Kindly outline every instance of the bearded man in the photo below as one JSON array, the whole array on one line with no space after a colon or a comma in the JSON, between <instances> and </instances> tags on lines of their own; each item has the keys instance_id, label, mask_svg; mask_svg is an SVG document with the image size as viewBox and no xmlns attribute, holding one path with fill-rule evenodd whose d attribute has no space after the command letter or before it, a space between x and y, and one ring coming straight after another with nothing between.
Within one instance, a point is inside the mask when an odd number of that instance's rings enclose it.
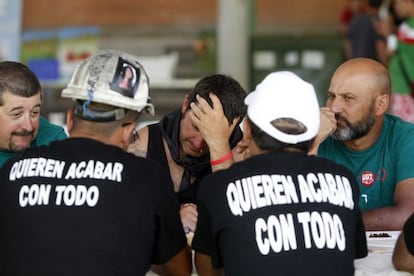
<instances>
[{"instance_id":1,"label":"bearded man","mask_svg":"<svg viewBox=\"0 0 414 276\"><path fill-rule=\"evenodd\" d=\"M356 58L347 61L340 65L334 73L331 80L327 100L326 107L321 108L321 126L312 151L319 156L327 158L345 166L353 172L360 187L359 205L363 213L363 218L366 230L401 230L406 220L414 211L414 170L412 164L414 156L414 125L404 121L398 117L387 114L391 95L390 80L387 69L381 64L371 59L363 58Z\"/></svg>"}]
</instances>

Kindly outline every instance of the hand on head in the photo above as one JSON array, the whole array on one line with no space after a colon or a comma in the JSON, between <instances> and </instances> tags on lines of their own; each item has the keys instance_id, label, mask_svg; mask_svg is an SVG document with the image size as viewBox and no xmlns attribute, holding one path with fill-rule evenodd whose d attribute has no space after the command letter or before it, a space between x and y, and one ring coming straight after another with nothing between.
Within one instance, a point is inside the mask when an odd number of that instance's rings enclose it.
<instances>
[{"instance_id":1,"label":"hand on head","mask_svg":"<svg viewBox=\"0 0 414 276\"><path fill-rule=\"evenodd\" d=\"M209 96L213 104L212 108L205 99L197 95L196 97L197 101L190 104L190 117L193 123L197 128L205 141L210 148L224 143L228 143L230 137L240 118L235 118L230 125L224 113L222 105L218 97L212 93L210 93Z\"/></svg>"}]
</instances>

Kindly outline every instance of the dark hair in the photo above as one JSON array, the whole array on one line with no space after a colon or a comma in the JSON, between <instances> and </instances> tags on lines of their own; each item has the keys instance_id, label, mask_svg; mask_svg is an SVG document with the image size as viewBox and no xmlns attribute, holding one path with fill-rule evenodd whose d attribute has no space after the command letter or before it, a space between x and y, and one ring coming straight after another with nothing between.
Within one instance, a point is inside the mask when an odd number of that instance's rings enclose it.
<instances>
[{"instance_id":1,"label":"dark hair","mask_svg":"<svg viewBox=\"0 0 414 276\"><path fill-rule=\"evenodd\" d=\"M247 93L241 86L238 81L228 76L220 74L215 74L205 77L198 81L194 88L188 95L188 99L190 103L196 101L196 95L203 97L212 107L212 103L209 97L210 92L218 96L223 107L224 113L230 124L234 118L240 117L241 120L246 114L247 108L244 103L244 99Z\"/></svg>"},{"instance_id":2,"label":"dark hair","mask_svg":"<svg viewBox=\"0 0 414 276\"><path fill-rule=\"evenodd\" d=\"M0 105L4 104L1 97L4 92L8 92L17 96L26 97L30 97L36 95L41 92L41 86L39 81L34 72L30 70L27 66L23 64L18 62L8 61L0 62Z\"/></svg>"},{"instance_id":3,"label":"dark hair","mask_svg":"<svg viewBox=\"0 0 414 276\"><path fill-rule=\"evenodd\" d=\"M262 130L247 117L248 123L250 124L251 134L254 141L259 148L263 150L274 152L279 152L297 150L308 152L313 143L314 139L295 144L288 144L280 141L272 137Z\"/></svg>"}]
</instances>

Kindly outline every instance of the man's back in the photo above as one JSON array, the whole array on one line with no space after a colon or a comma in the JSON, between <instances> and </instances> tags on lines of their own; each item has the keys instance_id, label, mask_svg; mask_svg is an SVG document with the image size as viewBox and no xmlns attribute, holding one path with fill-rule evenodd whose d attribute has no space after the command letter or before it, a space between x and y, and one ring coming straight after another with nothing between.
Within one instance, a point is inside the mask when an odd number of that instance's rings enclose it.
<instances>
[{"instance_id":1,"label":"man's back","mask_svg":"<svg viewBox=\"0 0 414 276\"><path fill-rule=\"evenodd\" d=\"M13 158L11 162L6 164L0 174L2 181L0 188L1 253L2 275L143 275L149 268L151 263L163 263L186 246L186 240L177 214L178 205L170 184L165 186L168 177L160 171L159 167L147 160L125 153L122 149L85 138L73 138L52 143L50 147L32 148L19 159ZM167 230L163 227L165 221L176 221L168 226L176 226Z\"/></svg>"},{"instance_id":2,"label":"man's back","mask_svg":"<svg viewBox=\"0 0 414 276\"><path fill-rule=\"evenodd\" d=\"M364 257L367 252L364 229L360 212L357 204L358 190L352 175L348 170L325 159L309 156L303 153L272 153L258 155L233 165L230 169L218 172L207 178L201 185L199 195L199 221L193 242L193 250L211 256L214 265L223 266L226 275L310 275L353 275L353 258Z\"/></svg>"}]
</instances>

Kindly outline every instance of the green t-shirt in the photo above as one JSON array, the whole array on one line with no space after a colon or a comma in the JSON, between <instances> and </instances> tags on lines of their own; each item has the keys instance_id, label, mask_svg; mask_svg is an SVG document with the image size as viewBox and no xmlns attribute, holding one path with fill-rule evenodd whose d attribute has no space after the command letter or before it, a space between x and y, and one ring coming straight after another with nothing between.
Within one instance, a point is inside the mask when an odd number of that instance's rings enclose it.
<instances>
[{"instance_id":1,"label":"green t-shirt","mask_svg":"<svg viewBox=\"0 0 414 276\"><path fill-rule=\"evenodd\" d=\"M394 205L394 193L396 185L400 182L405 179L414 177L413 161L414 159L414 125L404 121L397 117L390 115L386 115L384 121L383 129L377 141L369 149L362 151L353 151L347 148L339 141L329 137L320 145L318 155L332 160L345 166L353 172L360 187L360 198L359 203L361 210L367 210L381 207Z\"/></svg>"},{"instance_id":2,"label":"green t-shirt","mask_svg":"<svg viewBox=\"0 0 414 276\"><path fill-rule=\"evenodd\" d=\"M47 145L51 142L55 140L61 140L67 138L67 136L63 128L57 125L52 124L45 119L44 117L40 117L40 124L38 134L36 138L32 142L30 146L35 147L43 145ZM8 151L0 151L0 167L10 158L16 154L16 152Z\"/></svg>"},{"instance_id":3,"label":"green t-shirt","mask_svg":"<svg viewBox=\"0 0 414 276\"><path fill-rule=\"evenodd\" d=\"M398 35L398 41L397 48L395 53L392 57L389 66L389 71L391 79L392 89L392 93L405 94L410 94L411 90L410 85L414 83L414 17L407 19L399 28Z\"/></svg>"}]
</instances>

